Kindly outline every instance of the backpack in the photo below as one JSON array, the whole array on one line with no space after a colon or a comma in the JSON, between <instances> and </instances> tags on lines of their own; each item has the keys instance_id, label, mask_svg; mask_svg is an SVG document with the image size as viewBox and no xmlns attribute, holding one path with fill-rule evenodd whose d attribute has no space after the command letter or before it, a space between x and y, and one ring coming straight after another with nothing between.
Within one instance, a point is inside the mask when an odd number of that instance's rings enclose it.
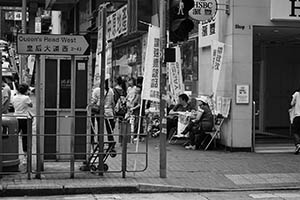
<instances>
[{"instance_id":1,"label":"backpack","mask_svg":"<svg viewBox=\"0 0 300 200\"><path fill-rule=\"evenodd\" d=\"M125 96L120 96L116 104L115 109L115 115L117 116L124 117L127 112L126 100Z\"/></svg>"}]
</instances>

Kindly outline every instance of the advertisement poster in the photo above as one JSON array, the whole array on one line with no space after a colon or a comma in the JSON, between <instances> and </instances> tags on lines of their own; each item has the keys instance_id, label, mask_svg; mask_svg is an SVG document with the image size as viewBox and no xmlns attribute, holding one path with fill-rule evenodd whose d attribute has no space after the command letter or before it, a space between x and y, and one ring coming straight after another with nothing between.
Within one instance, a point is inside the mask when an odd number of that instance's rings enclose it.
<instances>
[{"instance_id":1,"label":"advertisement poster","mask_svg":"<svg viewBox=\"0 0 300 200\"><path fill-rule=\"evenodd\" d=\"M236 103L239 104L249 104L249 85L236 85Z\"/></svg>"}]
</instances>

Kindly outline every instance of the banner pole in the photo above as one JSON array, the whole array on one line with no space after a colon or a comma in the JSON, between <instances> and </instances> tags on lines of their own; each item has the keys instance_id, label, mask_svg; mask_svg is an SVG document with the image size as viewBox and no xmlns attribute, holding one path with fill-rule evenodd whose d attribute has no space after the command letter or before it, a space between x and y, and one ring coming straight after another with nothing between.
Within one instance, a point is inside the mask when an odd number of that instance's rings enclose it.
<instances>
[{"instance_id":1,"label":"banner pole","mask_svg":"<svg viewBox=\"0 0 300 200\"><path fill-rule=\"evenodd\" d=\"M144 102L141 98L141 102L139 115L138 120L139 120L138 123L138 130L136 138L137 137L136 149L135 150L136 153L138 152L139 145L139 141L140 131L142 130L140 130L142 114L143 104L144 106L143 102ZM135 176L135 172L137 163L137 154L136 155L135 153L134 167L134 171L133 169L134 173L134 177Z\"/></svg>"}]
</instances>

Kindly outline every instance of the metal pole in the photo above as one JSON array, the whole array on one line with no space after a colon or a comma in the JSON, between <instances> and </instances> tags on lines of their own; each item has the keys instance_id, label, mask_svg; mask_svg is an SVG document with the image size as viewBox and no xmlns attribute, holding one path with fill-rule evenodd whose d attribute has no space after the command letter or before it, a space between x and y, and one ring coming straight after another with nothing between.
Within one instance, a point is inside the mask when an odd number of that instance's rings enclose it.
<instances>
[{"instance_id":1,"label":"metal pole","mask_svg":"<svg viewBox=\"0 0 300 200\"><path fill-rule=\"evenodd\" d=\"M74 166L75 158L74 154L75 136L75 110L76 86L76 68L75 57L73 54L71 57L71 132L70 151L71 155L70 160L70 178L74 178L74 171L75 167Z\"/></svg>"},{"instance_id":2,"label":"metal pole","mask_svg":"<svg viewBox=\"0 0 300 200\"><path fill-rule=\"evenodd\" d=\"M36 79L35 87L36 101L36 155L37 163L36 161L37 167L36 165L37 169L36 178L40 179L41 177L41 172L43 168L43 160L41 154L41 138L40 134L41 112L40 108L41 98L41 90L40 92L41 86L40 88L41 82L41 78L40 80L41 74L40 55L36 55L36 75L35 73Z\"/></svg>"},{"instance_id":3,"label":"metal pole","mask_svg":"<svg viewBox=\"0 0 300 200\"><path fill-rule=\"evenodd\" d=\"M121 133L119 134L122 134L122 142L121 140L122 144L122 178L125 178L126 177L127 163L127 146L128 136L128 132L130 128L129 126L128 128L128 125L126 121L122 120L121 125Z\"/></svg>"},{"instance_id":4,"label":"metal pole","mask_svg":"<svg viewBox=\"0 0 300 200\"><path fill-rule=\"evenodd\" d=\"M252 106L253 106L252 113L252 139L251 152L255 152L255 142L256 138L255 137L256 131L255 126L256 126L255 122L256 114L255 116L256 112L256 103L254 100Z\"/></svg>"},{"instance_id":5,"label":"metal pole","mask_svg":"<svg viewBox=\"0 0 300 200\"><path fill-rule=\"evenodd\" d=\"M32 163L32 120L31 118L27 118L27 144L28 148L27 155L27 177L29 181L31 179Z\"/></svg>"},{"instance_id":6,"label":"metal pole","mask_svg":"<svg viewBox=\"0 0 300 200\"><path fill-rule=\"evenodd\" d=\"M98 169L99 171L99 175L103 176L104 165L103 160L104 154L103 156L104 150L104 100L104 92L105 78L105 74L106 46L106 4L102 5L101 5L100 9L101 15L100 15L101 20L102 34L102 39L101 60L101 69L100 67L101 72L100 83L100 111L99 115L100 114L98 122L98 134L99 154L98 156L99 160L99 165Z\"/></svg>"},{"instance_id":7,"label":"metal pole","mask_svg":"<svg viewBox=\"0 0 300 200\"><path fill-rule=\"evenodd\" d=\"M167 157L166 150L166 138L167 132L166 107L166 99L165 101L166 93L166 64L164 60L164 51L166 47L166 0L161 0L160 3L160 10L159 8L160 13L159 17L160 25L160 36L161 40L160 43L161 53L160 66L161 64L160 73L160 118L161 122L160 141L160 177L162 178L166 178L167 176L167 166L166 155Z\"/></svg>"},{"instance_id":8,"label":"metal pole","mask_svg":"<svg viewBox=\"0 0 300 200\"><path fill-rule=\"evenodd\" d=\"M27 0L22 0L22 33L26 33L27 28L26 13L27 4ZM26 55L21 55L21 61L19 67L19 79L20 81L18 82L22 83L23 81L23 73L22 68L23 70L23 65L27 64L26 63Z\"/></svg>"},{"instance_id":9,"label":"metal pole","mask_svg":"<svg viewBox=\"0 0 300 200\"><path fill-rule=\"evenodd\" d=\"M0 172L4 171L3 170L3 164L2 166L3 157L2 152L3 154L3 146L2 133L3 135L2 130L2 104L1 102L0 109L1 116L0 121ZM0 62L0 79L2 82L2 62ZM0 57L2 61L2 51L0 51ZM0 99L2 99L2 90L0 93ZM3 175L0 175L0 179L2 176ZM2 87L2 84L1 85Z\"/></svg>"}]
</instances>

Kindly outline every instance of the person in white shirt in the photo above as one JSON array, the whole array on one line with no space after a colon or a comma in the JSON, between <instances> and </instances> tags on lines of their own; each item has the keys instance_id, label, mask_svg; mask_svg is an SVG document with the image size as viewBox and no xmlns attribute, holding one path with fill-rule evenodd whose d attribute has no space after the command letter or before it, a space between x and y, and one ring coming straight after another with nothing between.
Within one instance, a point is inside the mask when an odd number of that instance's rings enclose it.
<instances>
[{"instance_id":1,"label":"person in white shirt","mask_svg":"<svg viewBox=\"0 0 300 200\"><path fill-rule=\"evenodd\" d=\"M104 96L105 100L104 101L104 108L105 124L108 136L108 141L112 142L114 141L113 132L115 127L114 114L114 109L115 105L114 100L114 93L112 88L110 88L108 83L109 79L106 79L105 81ZM97 87L93 90L92 95L92 102L90 103L100 106L100 87Z\"/></svg>"},{"instance_id":2,"label":"person in white shirt","mask_svg":"<svg viewBox=\"0 0 300 200\"><path fill-rule=\"evenodd\" d=\"M300 87L292 96L291 106L294 107L294 114L295 116L292 123L292 131L294 136L295 146L296 146L295 150L295 154L298 154L300 150Z\"/></svg>"},{"instance_id":3,"label":"person in white shirt","mask_svg":"<svg viewBox=\"0 0 300 200\"><path fill-rule=\"evenodd\" d=\"M22 142L23 152L26 153L27 151L27 118L30 117L30 109L33 105L31 100L29 96L28 97L29 91L29 86L26 84L20 84L18 89L18 93L14 96L12 98L12 103L15 111L14 114L17 117L19 126L19 132L21 132L22 136Z\"/></svg>"},{"instance_id":4,"label":"person in white shirt","mask_svg":"<svg viewBox=\"0 0 300 200\"><path fill-rule=\"evenodd\" d=\"M133 107L133 102L136 96L136 87L134 81L133 77L132 79L131 77L128 81L127 94L126 98L128 110L129 109Z\"/></svg>"}]
</instances>

